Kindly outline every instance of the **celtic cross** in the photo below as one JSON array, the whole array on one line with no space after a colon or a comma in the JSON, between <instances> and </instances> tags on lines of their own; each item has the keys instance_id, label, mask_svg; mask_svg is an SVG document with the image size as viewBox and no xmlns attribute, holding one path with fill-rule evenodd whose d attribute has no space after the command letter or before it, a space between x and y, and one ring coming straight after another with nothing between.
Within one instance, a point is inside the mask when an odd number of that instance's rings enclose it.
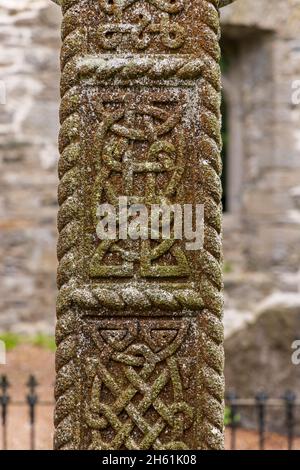
<instances>
[{"instance_id":1,"label":"celtic cross","mask_svg":"<svg viewBox=\"0 0 300 470\"><path fill-rule=\"evenodd\" d=\"M220 123L219 8L231 1L203 0L53 0L63 8L61 65L62 69L59 149L61 156L59 163L58 272L56 382L55 449L155 449L221 449L223 445L223 356L221 244ZM97 235L98 208L105 203L116 208L119 198L126 198L126 204L204 205L204 245L197 251L188 251L182 240L176 238L125 240L118 234L115 239L100 239Z\"/></svg>"}]
</instances>

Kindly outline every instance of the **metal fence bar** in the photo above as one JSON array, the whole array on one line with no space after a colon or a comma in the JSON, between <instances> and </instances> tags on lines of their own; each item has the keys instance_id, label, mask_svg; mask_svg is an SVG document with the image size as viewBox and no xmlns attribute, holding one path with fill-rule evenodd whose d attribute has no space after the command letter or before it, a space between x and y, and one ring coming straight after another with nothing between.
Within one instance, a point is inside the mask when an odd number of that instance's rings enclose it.
<instances>
[{"instance_id":1,"label":"metal fence bar","mask_svg":"<svg viewBox=\"0 0 300 470\"><path fill-rule=\"evenodd\" d=\"M229 405L230 410L229 419L229 425L231 430L230 443L230 449L235 451L236 447L236 433L238 425L238 419L237 421L238 413L238 407L236 403L237 397L235 393L231 392L227 394L227 398Z\"/></svg>"},{"instance_id":2,"label":"metal fence bar","mask_svg":"<svg viewBox=\"0 0 300 470\"><path fill-rule=\"evenodd\" d=\"M5 450L7 449L7 422L8 406L10 399L10 398L7 392L10 385L5 375L2 375L0 381L1 394L0 397L1 412L2 434L2 449Z\"/></svg>"},{"instance_id":3,"label":"metal fence bar","mask_svg":"<svg viewBox=\"0 0 300 470\"><path fill-rule=\"evenodd\" d=\"M265 444L265 421L266 407L266 403L268 399L267 395L263 392L261 392L256 395L256 403L258 416L258 420L259 442L259 446L260 450L264 450Z\"/></svg>"},{"instance_id":4,"label":"metal fence bar","mask_svg":"<svg viewBox=\"0 0 300 470\"><path fill-rule=\"evenodd\" d=\"M31 375L26 385L28 386L29 392L26 398L27 398L27 402L29 407L29 411L30 433L30 450L35 450L35 433L36 411L36 406L38 402L38 397L36 391L36 389L38 385L38 383L33 375Z\"/></svg>"},{"instance_id":5,"label":"metal fence bar","mask_svg":"<svg viewBox=\"0 0 300 470\"><path fill-rule=\"evenodd\" d=\"M235 404L240 407L254 407L258 404L256 398L242 399L244 398L236 398L234 401ZM270 407L282 407L284 402L284 397L280 398L267 398L267 406ZM295 399L294 404L296 406L300 406L300 400Z\"/></svg>"},{"instance_id":6,"label":"metal fence bar","mask_svg":"<svg viewBox=\"0 0 300 470\"><path fill-rule=\"evenodd\" d=\"M286 412L286 418L287 438L287 442L288 450L292 450L293 446L294 436L295 416L294 415L295 411L295 407L296 397L294 393L290 391L287 391L284 396L283 399L285 400Z\"/></svg>"}]
</instances>

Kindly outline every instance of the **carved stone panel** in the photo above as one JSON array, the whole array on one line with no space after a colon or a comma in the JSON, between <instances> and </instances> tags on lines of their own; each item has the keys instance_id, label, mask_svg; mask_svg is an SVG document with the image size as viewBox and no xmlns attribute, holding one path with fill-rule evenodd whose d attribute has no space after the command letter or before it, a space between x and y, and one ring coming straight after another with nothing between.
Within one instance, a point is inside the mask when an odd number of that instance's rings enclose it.
<instances>
[{"instance_id":1,"label":"carved stone panel","mask_svg":"<svg viewBox=\"0 0 300 470\"><path fill-rule=\"evenodd\" d=\"M222 294L220 220L220 124L219 17L217 0L63 0L62 92L59 176L59 203L58 282L59 286L57 336L56 430L55 447L59 449L178 449L223 448L223 365ZM138 239L129 239L122 236L123 224L119 216L116 237L109 240L98 239L98 206L105 203L118 208L121 200L127 205L204 205L204 245L198 251L188 250L184 239L143 236Z\"/></svg>"},{"instance_id":2,"label":"carved stone panel","mask_svg":"<svg viewBox=\"0 0 300 470\"><path fill-rule=\"evenodd\" d=\"M82 375L84 376L84 416L83 431L84 447L93 450L115 449L188 449L187 442L197 434L196 419L196 404L192 391L197 385L197 377L195 373L197 366L197 354L189 354L187 338L197 343L197 330L194 320L183 318L178 320L160 319L155 321L133 318L127 321L113 320L90 321L86 327L86 336Z\"/></svg>"}]
</instances>

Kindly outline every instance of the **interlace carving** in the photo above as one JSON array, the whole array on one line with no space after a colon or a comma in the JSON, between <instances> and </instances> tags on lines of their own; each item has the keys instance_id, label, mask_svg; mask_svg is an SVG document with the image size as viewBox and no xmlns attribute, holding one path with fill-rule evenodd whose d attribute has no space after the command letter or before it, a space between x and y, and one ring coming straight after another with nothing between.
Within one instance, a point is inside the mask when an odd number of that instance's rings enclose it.
<instances>
[{"instance_id":1,"label":"interlace carving","mask_svg":"<svg viewBox=\"0 0 300 470\"><path fill-rule=\"evenodd\" d=\"M95 147L98 158L96 167L97 175L94 185L92 211L97 225L97 206L101 202L117 205L119 194L127 197L129 204L139 204L148 205L153 204L170 206L176 198L184 172L185 164L185 141L184 134L180 126L182 115L178 106L170 112L163 108L143 101L139 98L138 102L122 100L120 104L112 99L108 102L96 101L95 110L99 123L95 138ZM176 240L172 238L158 242L152 247L149 240L141 240L138 244L130 241L120 243L114 240L105 240L100 242L91 262L90 272L92 277L129 277L134 275L134 261L140 261L140 273L142 277L178 277L187 276L190 271L186 256ZM134 182L135 176L146 175L143 193L139 195L134 195ZM109 252L118 254L122 259L122 263L118 265L112 265L105 261L105 257ZM169 253L174 260L166 266L153 263ZM160 175L164 175L166 181L158 190L157 179ZM116 184L116 175L121 175L121 194L120 184ZM140 144L145 144L143 149Z\"/></svg>"},{"instance_id":2,"label":"interlace carving","mask_svg":"<svg viewBox=\"0 0 300 470\"><path fill-rule=\"evenodd\" d=\"M185 30L179 23L171 20L172 15L180 12L184 6L183 0L175 0L171 2L160 0L147 0L149 4L155 7L159 13L159 18L156 23L153 19L153 15L148 12L145 7L141 8L137 7L131 17L131 22L126 21L124 17L129 7L135 6L138 0L99 0L101 10L108 16L109 22L100 25L98 29L98 35L101 47L106 50L115 50L121 46L127 41L132 48L138 50L146 50L152 41L154 36L159 36L162 44L168 49L178 49L183 45L185 38Z\"/></svg>"},{"instance_id":3,"label":"interlace carving","mask_svg":"<svg viewBox=\"0 0 300 470\"><path fill-rule=\"evenodd\" d=\"M173 321L140 322L132 320L127 323L108 321L101 324L100 328L92 327L92 337L103 354L103 342L109 351L109 360L87 359L87 374L91 384L91 395L86 406L85 420L92 431L90 449L97 450L126 448L131 450L146 449L188 449L182 439L184 431L192 425L194 416L193 408L184 401L182 380L175 355L185 338L189 324L187 320ZM165 402L161 395L167 386L171 387L174 399L170 402ZM119 365L122 376L113 372L111 361ZM114 401L106 399L104 388L112 395Z\"/></svg>"}]
</instances>

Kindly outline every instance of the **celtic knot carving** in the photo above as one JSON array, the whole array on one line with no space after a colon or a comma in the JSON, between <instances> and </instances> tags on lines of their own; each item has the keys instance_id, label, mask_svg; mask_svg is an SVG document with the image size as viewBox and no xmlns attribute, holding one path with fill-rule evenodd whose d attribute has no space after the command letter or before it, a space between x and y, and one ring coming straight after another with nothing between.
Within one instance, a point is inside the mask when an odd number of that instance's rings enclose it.
<instances>
[{"instance_id":1,"label":"celtic knot carving","mask_svg":"<svg viewBox=\"0 0 300 470\"><path fill-rule=\"evenodd\" d=\"M86 367L90 388L90 396L85 411L85 420L91 432L90 449L98 450L127 448L132 450L147 449L188 449L183 439L184 431L192 426L194 413L192 407L184 401L182 380L175 355L185 338L189 325L188 320L144 322L132 320L124 324L112 320L102 321L101 327L89 327L89 331L102 354L105 348L109 350L109 360L89 358ZM166 402L161 396L167 386L171 386L173 399ZM111 369L111 361L119 366L122 377L114 374ZM114 401L106 401L104 388L110 393Z\"/></svg>"},{"instance_id":2,"label":"celtic knot carving","mask_svg":"<svg viewBox=\"0 0 300 470\"><path fill-rule=\"evenodd\" d=\"M180 126L182 114L177 105L170 113L164 108L149 103L149 98L143 102L140 97L132 102L131 98L118 102L117 96L115 99L96 101L93 109L98 119L98 128L95 133L94 145L98 156L95 167L97 175L94 182L93 193L92 211L95 227L97 223L97 208L99 203L108 203L116 205L120 195L127 196L129 204L162 204L171 205L176 198L184 172L185 164L185 141L184 134ZM145 277L183 277L189 275L190 270L186 256L176 240L171 238L167 240L161 240L151 247L149 240L140 240L139 244L128 241L121 243L117 240L104 240L100 242L91 262L90 273L92 277L105 277L109 276L122 277L133 276L133 261L140 261L140 276ZM135 179L144 174L144 187L143 194L135 195ZM114 264L108 263L104 260L108 252L118 254L122 259L122 263ZM153 263L169 252L174 261L165 266ZM165 177L165 183L158 190L156 181L160 174ZM116 184L116 175L120 175L122 183Z\"/></svg>"},{"instance_id":3,"label":"celtic knot carving","mask_svg":"<svg viewBox=\"0 0 300 470\"><path fill-rule=\"evenodd\" d=\"M151 42L154 36L159 36L162 44L168 49L179 49L184 43L186 35L184 28L177 22L169 20L171 16L182 11L184 4L183 0L175 0L170 2L162 0L148 0L148 3L155 7L159 12L159 16L157 21L153 20L153 15L148 12L144 6L134 10L129 22L123 17L128 8L134 5L138 1L126 0L99 0L100 9L107 15L109 21L100 25L98 29L98 36L101 47L107 50L114 50L123 45L126 40L132 48L139 50L147 49Z\"/></svg>"},{"instance_id":4,"label":"celtic knot carving","mask_svg":"<svg viewBox=\"0 0 300 470\"><path fill-rule=\"evenodd\" d=\"M98 32L101 46L107 50L114 50L121 45L124 35L131 34L131 43L134 48L141 50L147 49L151 41L151 37L154 33L159 35L164 46L171 49L177 49L183 45L185 37L185 33L183 28L179 24L170 22L168 14L161 15L160 23L151 23L151 16L145 13L138 24L129 24L123 23L119 24L111 23L102 25L98 28Z\"/></svg>"},{"instance_id":5,"label":"celtic knot carving","mask_svg":"<svg viewBox=\"0 0 300 470\"><path fill-rule=\"evenodd\" d=\"M114 15L119 16L120 12L124 11L127 7L131 5L139 2L141 0L99 0L99 4L101 9L106 13L110 15ZM153 5L160 10L164 12L173 13L177 13L181 11L184 7L184 0L173 0L172 2L165 0L146 0L149 4Z\"/></svg>"}]
</instances>

